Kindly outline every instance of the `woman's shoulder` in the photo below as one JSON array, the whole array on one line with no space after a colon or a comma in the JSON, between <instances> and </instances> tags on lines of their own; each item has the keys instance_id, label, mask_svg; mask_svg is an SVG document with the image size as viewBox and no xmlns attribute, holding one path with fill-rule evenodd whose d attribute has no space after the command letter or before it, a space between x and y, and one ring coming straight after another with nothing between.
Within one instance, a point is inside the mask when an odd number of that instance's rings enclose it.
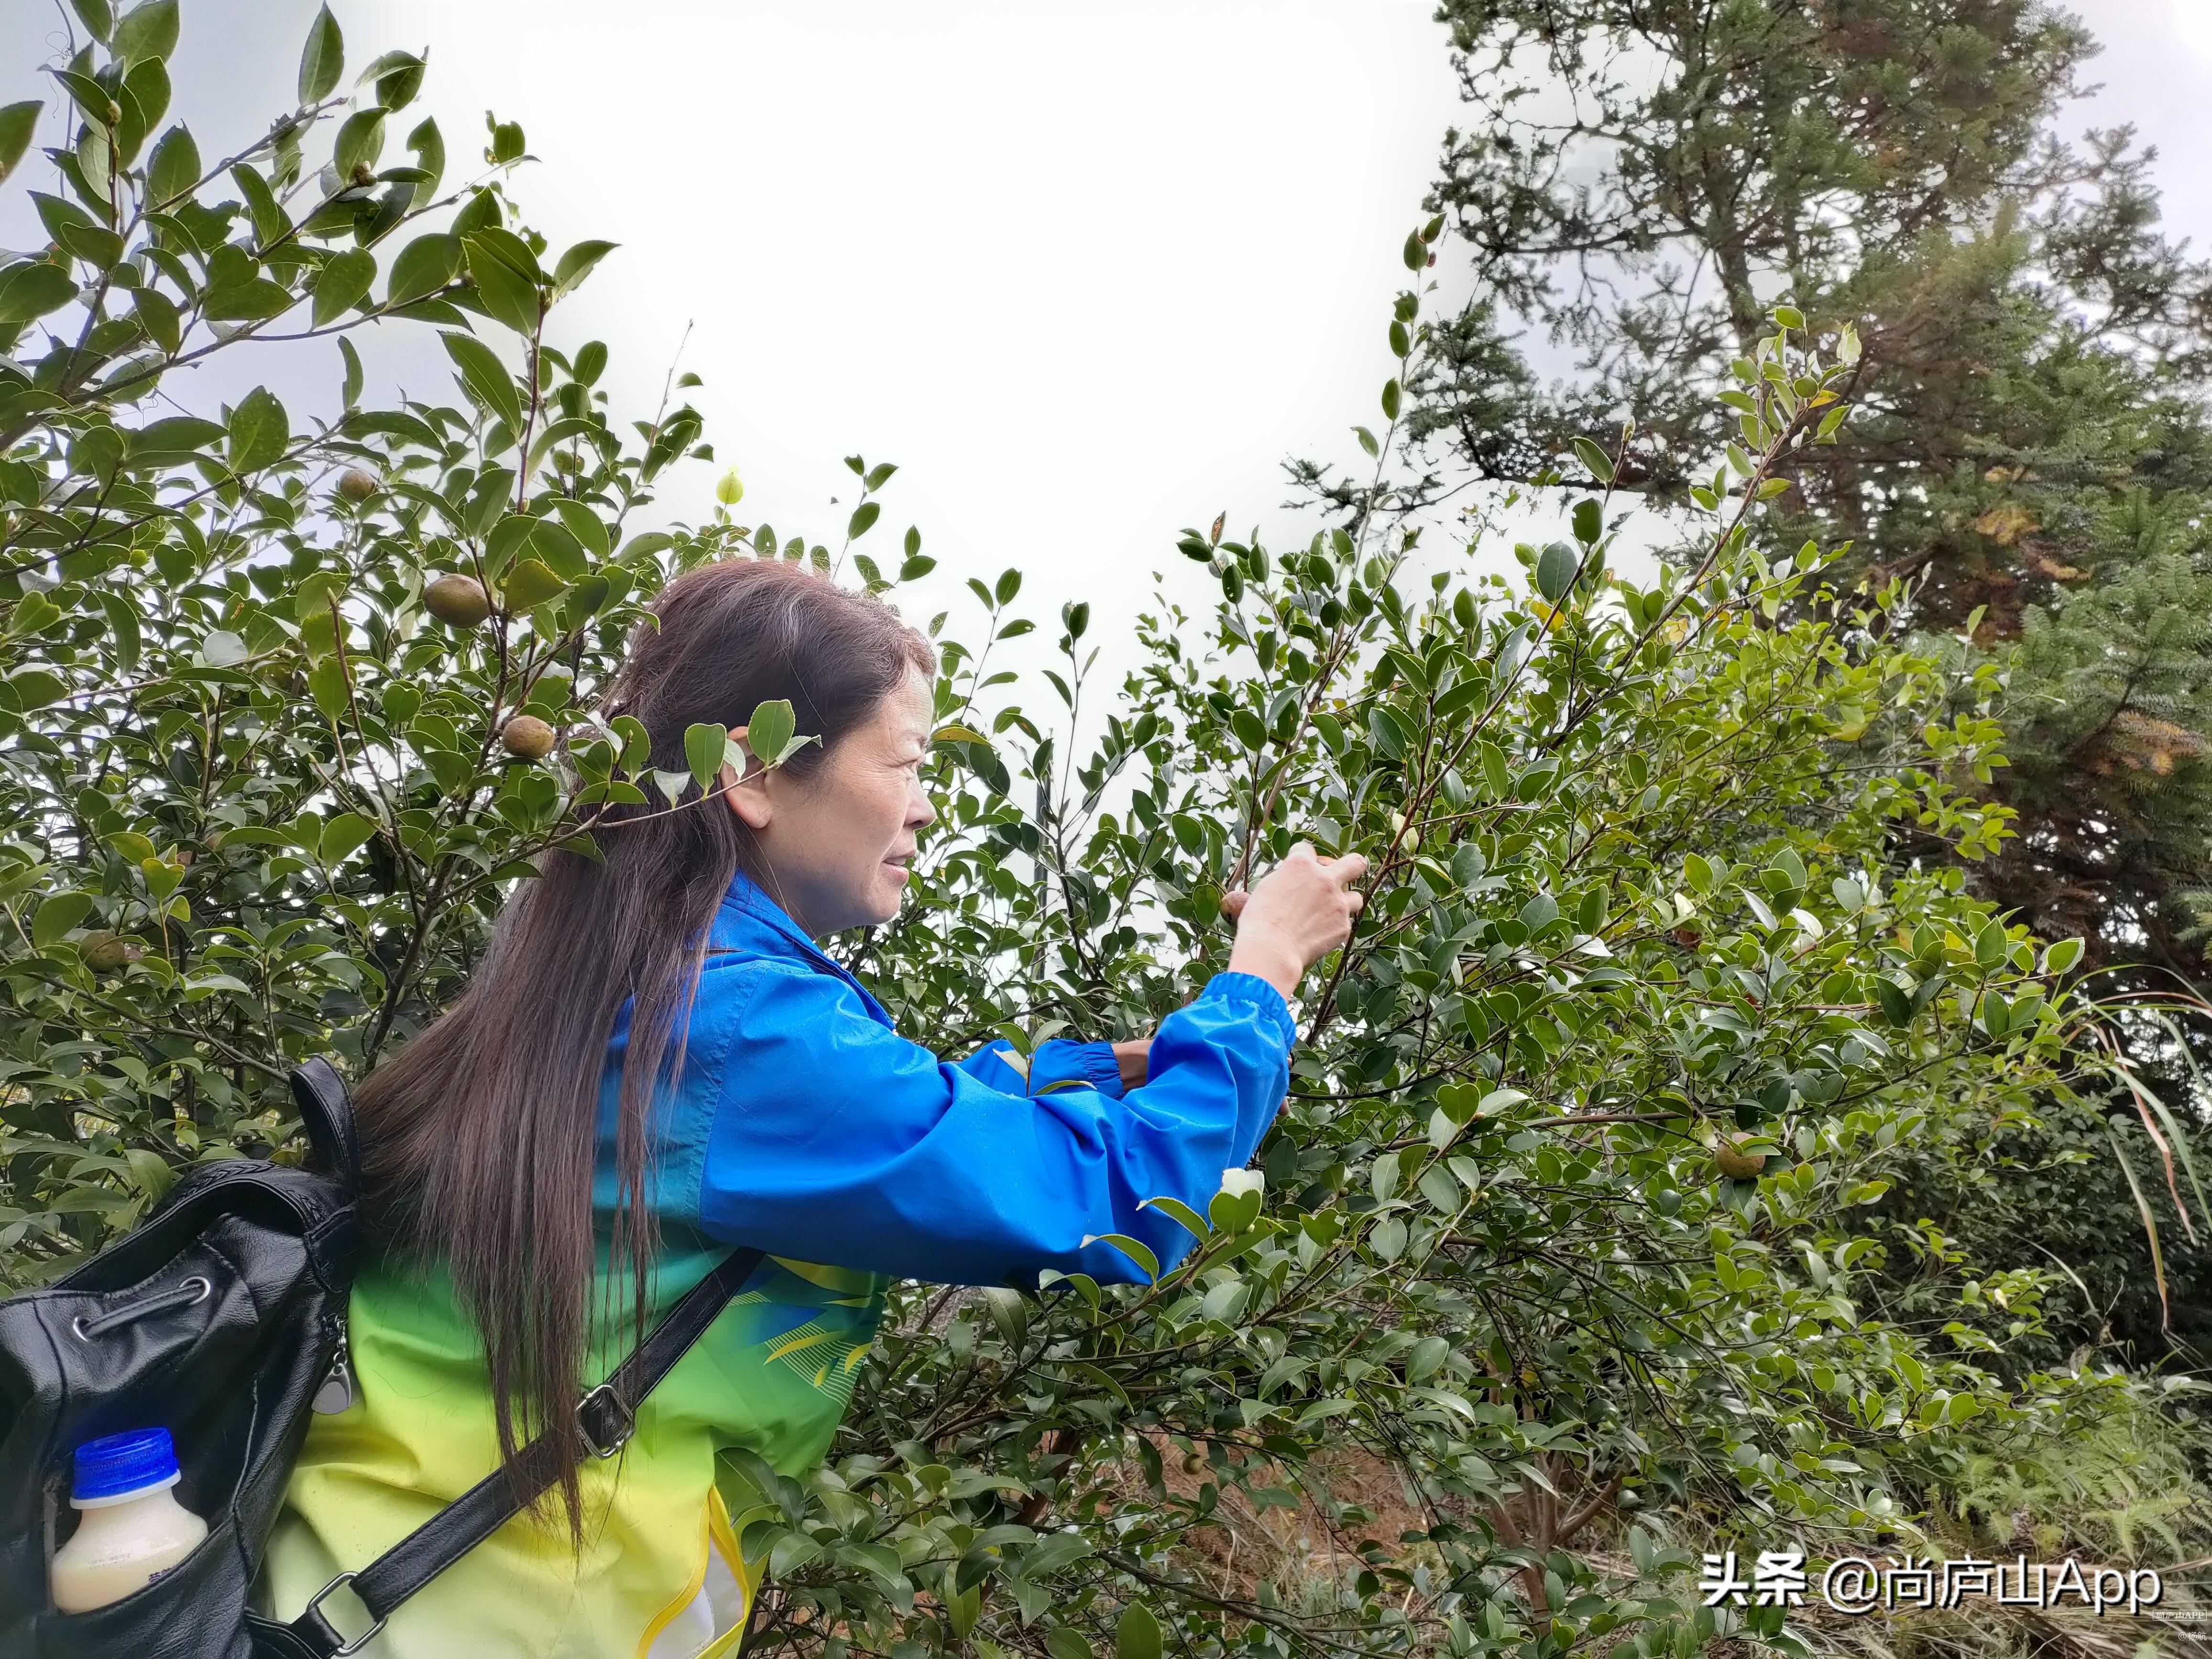
<instances>
[{"instance_id":1,"label":"woman's shoulder","mask_svg":"<svg viewBox=\"0 0 2212 1659\"><path fill-rule=\"evenodd\" d=\"M709 1108L723 1096L725 1079L744 1073L734 1052L749 1047L805 1048L833 1043L840 1029L856 1022L889 1026L889 1018L873 997L844 969L820 953L742 943L711 945L705 957L688 1023L685 1048L703 1064L686 1071L708 1087L687 1086L695 1105Z\"/></svg>"}]
</instances>

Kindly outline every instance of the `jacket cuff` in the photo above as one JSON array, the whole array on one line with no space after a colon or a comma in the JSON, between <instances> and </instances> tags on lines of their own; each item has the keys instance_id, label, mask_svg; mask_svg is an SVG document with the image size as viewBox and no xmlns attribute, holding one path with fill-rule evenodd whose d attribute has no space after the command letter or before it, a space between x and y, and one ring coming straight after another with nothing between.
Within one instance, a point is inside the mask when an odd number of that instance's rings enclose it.
<instances>
[{"instance_id":1,"label":"jacket cuff","mask_svg":"<svg viewBox=\"0 0 2212 1659\"><path fill-rule=\"evenodd\" d=\"M1248 1007L1261 1018L1261 1023L1275 1031L1286 1052L1296 1046L1297 1027L1283 994L1272 983L1254 975L1224 970L1209 978L1198 1000L1215 1000Z\"/></svg>"},{"instance_id":2,"label":"jacket cuff","mask_svg":"<svg viewBox=\"0 0 2212 1659\"><path fill-rule=\"evenodd\" d=\"M1121 1099L1125 1091L1119 1064L1110 1042L1052 1039L1039 1047L1030 1063L1031 1094L1055 1081L1079 1080L1112 1099Z\"/></svg>"}]
</instances>

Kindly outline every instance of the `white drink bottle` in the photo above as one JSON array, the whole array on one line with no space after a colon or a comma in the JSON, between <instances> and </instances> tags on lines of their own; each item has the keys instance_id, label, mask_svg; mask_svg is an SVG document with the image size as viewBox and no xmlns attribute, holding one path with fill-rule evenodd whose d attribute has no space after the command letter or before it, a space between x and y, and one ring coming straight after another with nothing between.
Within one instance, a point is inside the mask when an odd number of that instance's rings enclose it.
<instances>
[{"instance_id":1,"label":"white drink bottle","mask_svg":"<svg viewBox=\"0 0 2212 1659\"><path fill-rule=\"evenodd\" d=\"M102 1437L76 1449L70 1504L81 1513L76 1530L51 1560L50 1582L54 1604L62 1613L82 1613L116 1601L152 1582L179 1563L207 1536L206 1522L181 1507L170 1493L180 1477L172 1437L167 1430L156 1428Z\"/></svg>"}]
</instances>

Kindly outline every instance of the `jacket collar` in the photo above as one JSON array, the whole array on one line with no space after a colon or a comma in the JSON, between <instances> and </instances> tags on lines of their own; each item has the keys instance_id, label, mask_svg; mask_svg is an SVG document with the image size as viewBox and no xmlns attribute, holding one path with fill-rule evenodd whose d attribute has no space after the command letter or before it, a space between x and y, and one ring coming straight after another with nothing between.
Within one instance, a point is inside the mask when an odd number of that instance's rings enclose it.
<instances>
[{"instance_id":1,"label":"jacket collar","mask_svg":"<svg viewBox=\"0 0 2212 1659\"><path fill-rule=\"evenodd\" d=\"M807 932L750 876L739 868L714 912L714 921L708 931L708 947L763 952L764 956L794 956L850 984L878 1024L891 1024L891 1015L853 972L807 936Z\"/></svg>"},{"instance_id":2,"label":"jacket collar","mask_svg":"<svg viewBox=\"0 0 2212 1659\"><path fill-rule=\"evenodd\" d=\"M710 942L715 945L765 946L787 954L794 951L811 960L829 960L811 939L768 892L741 870L735 874L719 906Z\"/></svg>"},{"instance_id":3,"label":"jacket collar","mask_svg":"<svg viewBox=\"0 0 2212 1659\"><path fill-rule=\"evenodd\" d=\"M873 1018L888 1026L892 1021L873 994L846 968L825 953L763 889L741 871L736 873L720 903L709 932L709 948L733 949L799 958L844 981L859 993Z\"/></svg>"}]
</instances>

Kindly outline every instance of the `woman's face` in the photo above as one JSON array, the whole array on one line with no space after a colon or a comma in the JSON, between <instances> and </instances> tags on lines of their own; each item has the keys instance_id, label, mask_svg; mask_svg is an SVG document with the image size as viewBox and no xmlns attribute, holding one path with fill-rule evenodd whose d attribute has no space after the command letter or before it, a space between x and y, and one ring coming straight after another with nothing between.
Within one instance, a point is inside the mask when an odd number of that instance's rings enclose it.
<instances>
[{"instance_id":1,"label":"woman's face","mask_svg":"<svg viewBox=\"0 0 2212 1659\"><path fill-rule=\"evenodd\" d=\"M906 681L885 696L873 716L830 746L821 763L804 779L775 769L727 792L730 806L751 830L764 867L766 890L809 935L817 939L848 929L889 921L897 911L920 829L935 818L919 775L932 738L932 683L918 670L909 670Z\"/></svg>"}]
</instances>

